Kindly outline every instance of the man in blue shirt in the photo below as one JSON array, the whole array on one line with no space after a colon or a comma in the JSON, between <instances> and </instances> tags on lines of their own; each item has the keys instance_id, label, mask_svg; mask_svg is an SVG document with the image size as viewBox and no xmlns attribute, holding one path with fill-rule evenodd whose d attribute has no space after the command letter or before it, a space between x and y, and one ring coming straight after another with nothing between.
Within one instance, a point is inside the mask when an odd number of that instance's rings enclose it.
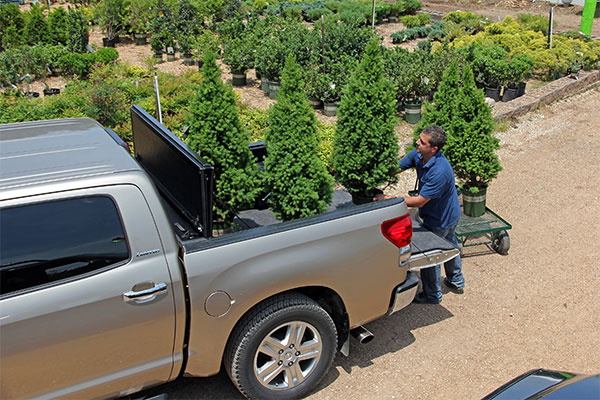
<instances>
[{"instance_id":1,"label":"man in blue shirt","mask_svg":"<svg viewBox=\"0 0 600 400\"><path fill-rule=\"evenodd\" d=\"M416 168L417 172L419 194L415 196L403 197L408 207L418 207L420 216L424 226L439 236L448 240L458 247L455 229L461 215L461 211L455 186L454 173L450 164L441 151L446 142L446 136L444 131L440 126L432 125L422 131L414 149L399 162L401 170ZM441 287L441 269L439 265L421 270L421 276L423 291L416 295L414 302L436 304L440 303L442 298ZM460 255L444 264L446 276L444 283L451 291L463 294L464 280ZM377 196L377 201L386 196Z\"/></svg>"}]
</instances>

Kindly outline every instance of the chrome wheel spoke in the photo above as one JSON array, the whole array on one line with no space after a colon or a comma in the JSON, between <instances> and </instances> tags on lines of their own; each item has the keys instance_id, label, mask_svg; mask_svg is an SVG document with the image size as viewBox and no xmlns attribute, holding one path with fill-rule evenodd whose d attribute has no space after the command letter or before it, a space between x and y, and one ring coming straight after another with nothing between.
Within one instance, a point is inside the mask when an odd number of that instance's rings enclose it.
<instances>
[{"instance_id":1,"label":"chrome wheel spoke","mask_svg":"<svg viewBox=\"0 0 600 400\"><path fill-rule=\"evenodd\" d=\"M261 381L266 384L270 383L282 370L282 366L278 365L277 361L274 360L267 363L262 367L258 369L257 374Z\"/></svg>"},{"instance_id":2,"label":"chrome wheel spoke","mask_svg":"<svg viewBox=\"0 0 600 400\"><path fill-rule=\"evenodd\" d=\"M286 374L287 382L288 387L291 388L303 382L305 378L302 370L299 364L295 362L295 364L286 370Z\"/></svg>"},{"instance_id":3,"label":"chrome wheel spoke","mask_svg":"<svg viewBox=\"0 0 600 400\"><path fill-rule=\"evenodd\" d=\"M261 344L258 351L263 353L275 359L278 357L278 352L282 347L281 343L275 339L271 337L267 337Z\"/></svg>"}]
</instances>

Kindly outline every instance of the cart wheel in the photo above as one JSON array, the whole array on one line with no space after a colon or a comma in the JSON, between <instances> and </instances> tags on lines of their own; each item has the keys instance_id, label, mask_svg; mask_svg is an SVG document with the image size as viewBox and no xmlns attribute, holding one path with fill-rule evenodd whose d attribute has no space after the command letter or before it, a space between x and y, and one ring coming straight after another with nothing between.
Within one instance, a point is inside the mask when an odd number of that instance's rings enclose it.
<instances>
[{"instance_id":1,"label":"cart wheel","mask_svg":"<svg viewBox=\"0 0 600 400\"><path fill-rule=\"evenodd\" d=\"M505 231L501 231L499 234L495 235L493 244L492 245L493 249L498 253L502 255L507 255L510 247L510 241L509 234Z\"/></svg>"}]
</instances>

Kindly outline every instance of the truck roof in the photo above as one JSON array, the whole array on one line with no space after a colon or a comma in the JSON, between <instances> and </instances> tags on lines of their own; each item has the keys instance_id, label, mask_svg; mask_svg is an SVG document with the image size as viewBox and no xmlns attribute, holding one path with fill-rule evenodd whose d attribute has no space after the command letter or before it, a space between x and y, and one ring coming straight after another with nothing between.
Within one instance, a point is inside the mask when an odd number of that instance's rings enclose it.
<instances>
[{"instance_id":1,"label":"truck roof","mask_svg":"<svg viewBox=\"0 0 600 400\"><path fill-rule=\"evenodd\" d=\"M134 160L99 123L89 118L74 118L5 124L0 125L0 190L12 188L73 179L89 176L142 169Z\"/></svg>"}]
</instances>

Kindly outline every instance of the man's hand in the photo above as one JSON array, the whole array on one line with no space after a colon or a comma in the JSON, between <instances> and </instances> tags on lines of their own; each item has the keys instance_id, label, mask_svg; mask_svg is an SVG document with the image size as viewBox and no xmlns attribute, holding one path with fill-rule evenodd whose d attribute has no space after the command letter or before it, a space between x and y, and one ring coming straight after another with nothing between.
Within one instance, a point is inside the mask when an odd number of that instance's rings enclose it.
<instances>
[{"instance_id":1,"label":"man's hand","mask_svg":"<svg viewBox=\"0 0 600 400\"><path fill-rule=\"evenodd\" d=\"M394 198L393 196L389 196L385 195L382 193L378 194L373 198L373 201L380 201L382 200Z\"/></svg>"}]
</instances>

